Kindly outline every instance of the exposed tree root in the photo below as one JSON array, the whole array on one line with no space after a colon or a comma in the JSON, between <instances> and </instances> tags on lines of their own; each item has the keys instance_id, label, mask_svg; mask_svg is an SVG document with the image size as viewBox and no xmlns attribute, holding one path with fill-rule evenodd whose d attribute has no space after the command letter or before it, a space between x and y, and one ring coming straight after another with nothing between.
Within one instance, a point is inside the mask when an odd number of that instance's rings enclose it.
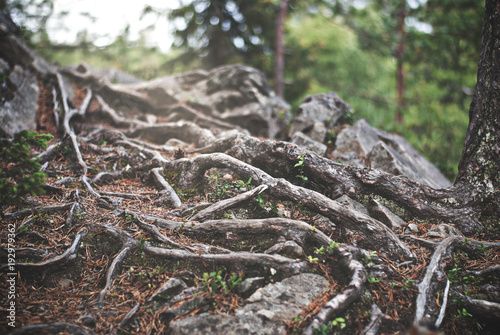
<instances>
[{"instance_id":1,"label":"exposed tree root","mask_svg":"<svg viewBox=\"0 0 500 335\"><path fill-rule=\"evenodd\" d=\"M413 216L424 219L434 219L438 218L444 221L452 222L466 229L463 233L468 233L474 226L474 230L481 227L476 218L478 214L467 204L473 205L473 199L455 197L456 189L436 190L411 180L403 176L396 176L379 170L363 169L333 162L310 151L290 143L267 140L260 140L254 137L243 134L238 134L233 136L221 139L203 148L193 151L199 153L224 152L247 163L260 168L273 175L286 177L301 156L303 160L303 174L309 178L308 187L329 193L333 199L337 198L345 194L354 198L359 195L368 194L379 195L392 201L410 212Z\"/></svg>"},{"instance_id":2,"label":"exposed tree root","mask_svg":"<svg viewBox=\"0 0 500 335\"><path fill-rule=\"evenodd\" d=\"M437 317L433 315L435 304L435 298L442 279L447 277L446 276L443 271L442 261L444 263L446 255L449 255L454 244L461 240L456 237L449 237L441 242L436 249L428 267L427 268L425 276L419 285L419 294L416 301L416 314L414 324L418 325L422 323L428 324L430 323L435 324ZM433 280L435 275L437 280Z\"/></svg>"},{"instance_id":3,"label":"exposed tree root","mask_svg":"<svg viewBox=\"0 0 500 335\"><path fill-rule=\"evenodd\" d=\"M176 171L181 175L179 185L186 188L190 187L203 176L204 172L210 168L216 167L221 168L228 168L244 178L251 178L256 185L267 185L270 194L280 199L290 200L303 205L309 209L327 217L339 225L343 225L350 230L360 232L363 236L359 244L374 249L380 249L389 254L402 255L408 258L414 257L411 252L396 236L389 228L380 222L362 213L356 212L317 192L309 189L294 185L286 180L281 178L275 179L265 172L253 166L225 154L217 153L201 155L188 159L181 159L164 164L164 168Z\"/></svg>"},{"instance_id":4,"label":"exposed tree root","mask_svg":"<svg viewBox=\"0 0 500 335\"><path fill-rule=\"evenodd\" d=\"M308 335L328 326L330 321L345 315L362 305L355 325L349 328L367 335L383 332L401 333L405 327L396 323L410 321L413 311L415 327L446 324L457 284L445 272L455 249L486 257L489 248L498 248L500 243L452 237L440 241L427 239L423 233L412 236L396 233L380 221L333 200L344 194L359 202L382 198L406 215L405 220L432 220L419 225L426 232L430 224L442 221L472 230L479 227L475 200L467 196L461 197L457 189L435 190L404 177L366 168L362 169L337 163L291 143L258 139L239 127L205 114L183 103L157 108L150 103L147 96L110 83L92 75L84 65L80 70L66 70L62 72L88 87L72 87L82 104L68 100L66 82L60 73L55 73L58 87L52 90L54 102L63 106L64 115L54 117L60 133L65 139L38 155L52 182L42 202L44 206L5 214L3 219L16 224L19 244L28 228L32 239L15 248L16 255L27 260L16 264L16 271L41 277L40 284L53 284L43 280L50 271L67 268L78 260L82 269L79 287L62 288L56 285L48 290L76 297L86 296L67 319L79 320L76 310L94 309L99 318L96 333L165 333L172 319L209 310L214 313L233 313L257 287L306 272L320 272L330 283L330 289L314 303L301 329ZM240 297L231 298L213 289L229 277L214 279L220 269L258 284ZM39 325L28 325L13 334L55 333L94 334L73 323L51 323L38 319ZM467 311L492 319L500 317L499 303L459 294ZM67 235L59 239L66 241L73 230L78 230L70 247L63 253L47 259L53 246L46 236L56 231ZM469 267L462 272L490 281L500 276L500 266L491 264L493 255L480 267ZM39 214L55 215L45 223L47 230L39 233L33 223ZM87 117L122 130L86 124L74 125ZM167 298L162 295L172 280L181 288ZM65 145L72 147L77 167L66 160ZM278 207L268 211L262 198L276 202ZM393 304L403 304L404 317L394 312ZM131 110L123 114L116 101L123 101ZM142 118L129 117L135 109L143 111ZM34 308L26 312L25 321L37 314ZM226 299L223 312L215 303L219 299ZM213 180L213 171L222 172L225 177ZM342 288L339 294L334 295L337 279ZM9 248L1 248L2 255L10 253ZM392 329L383 325L393 319ZM141 267L140 275L134 274L135 267ZM386 291L391 285L401 290ZM411 285L418 281L418 293ZM31 292L23 282L23 292ZM113 294L121 287L123 295ZM250 181L242 186L240 178ZM132 263L126 272L120 270Z\"/></svg>"},{"instance_id":5,"label":"exposed tree root","mask_svg":"<svg viewBox=\"0 0 500 335\"><path fill-rule=\"evenodd\" d=\"M79 249L81 241L85 236L88 232L88 229L82 228L76 235L71 247L67 249L64 253L38 263L17 263L15 268L19 271L28 272L34 272L45 271L50 268L63 268L68 265L72 263L77 256ZM5 269L7 265L4 265L0 268Z\"/></svg>"},{"instance_id":6,"label":"exposed tree root","mask_svg":"<svg viewBox=\"0 0 500 335\"><path fill-rule=\"evenodd\" d=\"M375 335L377 334L379 325L381 321L382 316L382 312L379 307L375 304L372 305L370 323L364 328L361 334L362 335Z\"/></svg>"},{"instance_id":7,"label":"exposed tree root","mask_svg":"<svg viewBox=\"0 0 500 335\"><path fill-rule=\"evenodd\" d=\"M170 184L165 180L161 174L164 168L155 168L151 170L151 174L155 184L159 186L162 190L160 193L160 198L157 200L161 202L167 204L165 205L170 205L174 208L178 208L182 206L182 202L177 194Z\"/></svg>"},{"instance_id":8,"label":"exposed tree root","mask_svg":"<svg viewBox=\"0 0 500 335\"><path fill-rule=\"evenodd\" d=\"M305 335L310 335L314 334L314 328L321 328L321 326L326 324L333 319L336 314L341 312L349 307L351 303L352 303L360 297L362 288L366 280L366 272L362 264L352 258L352 255L347 251L339 248L338 251L346 265L352 274L352 278L346 289L325 304L319 313L316 315L311 323L304 332Z\"/></svg>"},{"instance_id":9,"label":"exposed tree root","mask_svg":"<svg viewBox=\"0 0 500 335\"><path fill-rule=\"evenodd\" d=\"M202 222L218 213L236 206L240 205L245 202L254 197L254 196L263 192L268 188L266 185L261 185L252 190L238 195L232 198L220 201L199 212L192 217L191 216L191 220L196 221Z\"/></svg>"},{"instance_id":10,"label":"exposed tree root","mask_svg":"<svg viewBox=\"0 0 500 335\"><path fill-rule=\"evenodd\" d=\"M48 324L41 324L27 325L10 333L10 335L30 335L49 334L53 334L68 333L74 335L95 335L95 333L84 328L76 324L71 323L59 322Z\"/></svg>"}]
</instances>

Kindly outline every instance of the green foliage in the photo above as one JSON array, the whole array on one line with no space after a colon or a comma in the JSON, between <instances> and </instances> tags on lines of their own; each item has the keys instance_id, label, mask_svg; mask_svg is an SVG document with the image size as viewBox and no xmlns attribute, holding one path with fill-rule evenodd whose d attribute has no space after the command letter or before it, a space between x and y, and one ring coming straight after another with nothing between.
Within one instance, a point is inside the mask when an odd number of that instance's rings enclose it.
<instances>
[{"instance_id":1,"label":"green foliage","mask_svg":"<svg viewBox=\"0 0 500 335\"><path fill-rule=\"evenodd\" d=\"M237 274L235 273L223 276L222 269L216 272L204 273L202 279L198 284L201 287L209 293L213 297L217 293L226 293L230 290L234 290L237 286L241 284L243 279L241 274Z\"/></svg>"},{"instance_id":2,"label":"green foliage","mask_svg":"<svg viewBox=\"0 0 500 335\"><path fill-rule=\"evenodd\" d=\"M295 176L299 178L300 178L304 181L307 181L308 179L308 177L304 175L303 167L304 163L304 159L305 155L303 155L299 157L299 161L293 166L299 168L299 174Z\"/></svg>"},{"instance_id":3,"label":"green foliage","mask_svg":"<svg viewBox=\"0 0 500 335\"><path fill-rule=\"evenodd\" d=\"M29 195L34 196L43 194L42 184L43 184L47 175L40 171L41 167L37 159L30 151L32 147L46 149L48 141L52 139L53 135L41 134L25 130L15 134L13 141L6 141L2 147L0 153L0 211L2 211L4 206L18 204L22 201Z\"/></svg>"},{"instance_id":4,"label":"green foliage","mask_svg":"<svg viewBox=\"0 0 500 335\"><path fill-rule=\"evenodd\" d=\"M210 192L207 193L209 199L214 202L229 198L230 198L232 193L235 191L236 185L232 180L223 177L218 173L211 174L207 177L210 189ZM240 183L237 184L240 185Z\"/></svg>"},{"instance_id":5,"label":"green foliage","mask_svg":"<svg viewBox=\"0 0 500 335\"><path fill-rule=\"evenodd\" d=\"M381 278L377 278L369 276L368 275L367 279L369 283L379 283L381 280Z\"/></svg>"},{"instance_id":6,"label":"green foliage","mask_svg":"<svg viewBox=\"0 0 500 335\"><path fill-rule=\"evenodd\" d=\"M323 255L325 254L325 250L323 246L319 247L321 248L315 248L315 249L314 253L318 255Z\"/></svg>"},{"instance_id":7,"label":"green foliage","mask_svg":"<svg viewBox=\"0 0 500 335\"><path fill-rule=\"evenodd\" d=\"M327 252L330 254L332 254L334 250L340 246L340 244L334 241L331 241L328 247L327 248Z\"/></svg>"},{"instance_id":8,"label":"green foliage","mask_svg":"<svg viewBox=\"0 0 500 335\"><path fill-rule=\"evenodd\" d=\"M457 310L458 314L457 313L456 317L461 318L469 317L473 317L473 315L468 312L465 308L462 308Z\"/></svg>"},{"instance_id":9,"label":"green foliage","mask_svg":"<svg viewBox=\"0 0 500 335\"><path fill-rule=\"evenodd\" d=\"M308 257L308 261L312 264L318 262L319 259L310 255Z\"/></svg>"},{"instance_id":10,"label":"green foliage","mask_svg":"<svg viewBox=\"0 0 500 335\"><path fill-rule=\"evenodd\" d=\"M322 325L320 328L313 328L313 334L318 335L324 335L328 334L337 333L336 330L339 329L344 329L346 326L346 321L345 319L341 317L337 317L337 318L331 321L327 324Z\"/></svg>"}]
</instances>

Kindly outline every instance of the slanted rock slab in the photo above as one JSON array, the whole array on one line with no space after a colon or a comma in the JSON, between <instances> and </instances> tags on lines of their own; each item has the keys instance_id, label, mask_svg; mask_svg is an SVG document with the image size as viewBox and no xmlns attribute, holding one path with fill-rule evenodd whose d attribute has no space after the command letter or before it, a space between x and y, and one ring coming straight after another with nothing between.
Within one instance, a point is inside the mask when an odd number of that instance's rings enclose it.
<instances>
[{"instance_id":1,"label":"slanted rock slab","mask_svg":"<svg viewBox=\"0 0 500 335\"><path fill-rule=\"evenodd\" d=\"M286 320L290 321L317 297L328 289L328 281L320 275L309 273L304 273L287 278L280 282L268 285L259 289L246 300L246 305L236 311L235 316L223 315L215 315L204 313L170 323L171 334L188 334L192 335L219 334L233 335L244 334L286 334Z\"/></svg>"}]
</instances>

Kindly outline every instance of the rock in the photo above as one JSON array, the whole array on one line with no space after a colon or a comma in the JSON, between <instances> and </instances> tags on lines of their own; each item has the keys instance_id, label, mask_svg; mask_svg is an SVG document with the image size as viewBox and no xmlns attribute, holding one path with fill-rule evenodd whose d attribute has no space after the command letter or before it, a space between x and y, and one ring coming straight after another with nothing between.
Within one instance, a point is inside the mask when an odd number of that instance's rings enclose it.
<instances>
[{"instance_id":1,"label":"rock","mask_svg":"<svg viewBox=\"0 0 500 335\"><path fill-rule=\"evenodd\" d=\"M290 142L306 148L320 155L325 155L325 154L327 150L327 146L324 144L320 142L314 140L309 137L303 133L299 131L295 132Z\"/></svg>"},{"instance_id":2,"label":"rock","mask_svg":"<svg viewBox=\"0 0 500 335\"><path fill-rule=\"evenodd\" d=\"M412 223L409 223L407 227L407 231L409 231L413 233L418 233L419 231L418 226L416 224Z\"/></svg>"},{"instance_id":3,"label":"rock","mask_svg":"<svg viewBox=\"0 0 500 335\"><path fill-rule=\"evenodd\" d=\"M310 273L306 273L287 278L282 281L275 284L271 284L259 289L246 300L246 305L236 311L236 315L254 314L258 312L266 311L266 318L270 321L277 323L282 324L284 320L291 320L317 296L327 290L328 286L328 281L323 277L319 275Z\"/></svg>"},{"instance_id":4,"label":"rock","mask_svg":"<svg viewBox=\"0 0 500 335\"><path fill-rule=\"evenodd\" d=\"M333 153L335 157L342 159L348 164L352 159L354 153L354 157L366 157L372 149L373 147L379 140L375 129L369 126L367 122L363 119L357 122L351 127L343 129L338 135L335 143L336 147Z\"/></svg>"},{"instance_id":5,"label":"rock","mask_svg":"<svg viewBox=\"0 0 500 335\"><path fill-rule=\"evenodd\" d=\"M278 254L289 257L290 258L305 258L305 253L302 247L298 245L295 241L288 241L284 242L278 243L273 246L265 251L265 253L270 254Z\"/></svg>"},{"instance_id":6,"label":"rock","mask_svg":"<svg viewBox=\"0 0 500 335\"><path fill-rule=\"evenodd\" d=\"M187 285L182 280L175 278L171 278L157 290L152 295L148 300L151 301L157 298L165 299L169 299L166 297L171 297L176 295L178 294L183 290L187 288Z\"/></svg>"},{"instance_id":7,"label":"rock","mask_svg":"<svg viewBox=\"0 0 500 335\"><path fill-rule=\"evenodd\" d=\"M432 227L431 227L427 233L428 238L429 237L438 238L444 239L451 236L462 237L464 236L454 227L448 224L438 224Z\"/></svg>"},{"instance_id":8,"label":"rock","mask_svg":"<svg viewBox=\"0 0 500 335\"><path fill-rule=\"evenodd\" d=\"M372 217L380 221L386 225L393 230L401 229L405 223L403 219L393 213L386 207L381 204L375 199L371 199L368 209Z\"/></svg>"},{"instance_id":9,"label":"rock","mask_svg":"<svg viewBox=\"0 0 500 335\"><path fill-rule=\"evenodd\" d=\"M217 334L234 335L245 334L249 335L272 334L278 334L273 327L276 324L265 325L263 320L256 316L250 315L242 317L235 317L227 315L202 313L201 314L185 318L181 320L175 320L170 323L169 328L169 334L174 335L202 335Z\"/></svg>"},{"instance_id":10,"label":"rock","mask_svg":"<svg viewBox=\"0 0 500 335\"><path fill-rule=\"evenodd\" d=\"M305 273L287 278L277 284L271 284L259 289L246 300L246 305L236 311L235 316L221 315L213 315L206 313L189 317L181 320L175 320L171 322L170 327L171 334L190 334L194 335L213 334L237 335L242 334L286 334L285 322L290 321L318 296L328 289L328 281L318 274Z\"/></svg>"},{"instance_id":11,"label":"rock","mask_svg":"<svg viewBox=\"0 0 500 335\"><path fill-rule=\"evenodd\" d=\"M334 200L351 209L366 215L370 215L367 209L360 203L352 199L346 195L344 195Z\"/></svg>"},{"instance_id":12,"label":"rock","mask_svg":"<svg viewBox=\"0 0 500 335\"><path fill-rule=\"evenodd\" d=\"M38 108L38 100L40 91L38 86L38 82L36 77L30 70L26 70L16 64L13 70L8 76L8 86L14 90L12 99L6 101L0 107L0 137L13 137L14 134L25 129L32 130L36 130L36 112Z\"/></svg>"},{"instance_id":13,"label":"rock","mask_svg":"<svg viewBox=\"0 0 500 335\"><path fill-rule=\"evenodd\" d=\"M251 295L246 293L250 292L253 293L256 289L260 287L264 284L265 278L263 277L254 277L250 278L247 278L243 280L241 284L236 287L237 292L242 295L244 296L248 296Z\"/></svg>"},{"instance_id":14,"label":"rock","mask_svg":"<svg viewBox=\"0 0 500 335\"><path fill-rule=\"evenodd\" d=\"M373 128L364 120L361 120L351 127L343 129L339 134L337 138L336 145L333 155L349 165L358 166L365 159L364 165L368 167L381 170L396 175L404 175L418 182L437 189L445 188L452 185L441 173L438 169L423 157L405 140L400 136L392 134Z\"/></svg>"},{"instance_id":15,"label":"rock","mask_svg":"<svg viewBox=\"0 0 500 335\"><path fill-rule=\"evenodd\" d=\"M346 103L334 92L329 92L329 93L307 96L302 102L293 120L289 133L289 137L293 137L296 132L300 131L319 142L323 142L326 134L326 127L323 131L320 126L314 124L320 123L327 127L331 127L334 125L351 110L351 106Z\"/></svg>"},{"instance_id":16,"label":"rock","mask_svg":"<svg viewBox=\"0 0 500 335\"><path fill-rule=\"evenodd\" d=\"M128 89L136 91L146 95L158 113L168 112L168 107L182 101L186 101L190 106L202 112L206 115L234 124L248 130L252 135L273 138L283 138L286 125L291 119L289 107L285 102L274 95L264 75L256 69L241 65L228 65L213 69L209 72L197 71L185 74L160 78L150 81L136 84L122 85Z\"/></svg>"}]
</instances>

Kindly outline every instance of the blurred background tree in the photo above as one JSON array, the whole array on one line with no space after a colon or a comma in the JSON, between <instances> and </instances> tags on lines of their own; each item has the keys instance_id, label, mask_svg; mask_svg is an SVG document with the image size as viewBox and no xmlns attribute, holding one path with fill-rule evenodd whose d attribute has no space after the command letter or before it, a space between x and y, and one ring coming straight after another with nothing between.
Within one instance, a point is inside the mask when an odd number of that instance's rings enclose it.
<instances>
[{"instance_id":1,"label":"blurred background tree","mask_svg":"<svg viewBox=\"0 0 500 335\"><path fill-rule=\"evenodd\" d=\"M456 174L468 121L468 111L475 84L484 9L484 2L476 0L288 0L284 28L284 99L292 105L293 112L307 94L335 91L354 108L356 119L364 118L375 127L403 135L411 144L453 180ZM116 67L144 79L201 68L209 69L222 64L243 63L257 68L267 75L271 84L275 84L276 44L276 21L284 0L184 0L176 9L167 11L163 8L144 7L143 16L156 15L173 23L175 42L167 55L147 46L145 35L132 41L126 28L109 46L96 47L83 27L78 40L71 46L53 45L45 27L49 17L66 14L53 12L53 0L2 0L1 4L31 33L25 35L43 56L62 65L74 64L84 61L97 68ZM38 26L28 22L37 16Z\"/></svg>"}]
</instances>

